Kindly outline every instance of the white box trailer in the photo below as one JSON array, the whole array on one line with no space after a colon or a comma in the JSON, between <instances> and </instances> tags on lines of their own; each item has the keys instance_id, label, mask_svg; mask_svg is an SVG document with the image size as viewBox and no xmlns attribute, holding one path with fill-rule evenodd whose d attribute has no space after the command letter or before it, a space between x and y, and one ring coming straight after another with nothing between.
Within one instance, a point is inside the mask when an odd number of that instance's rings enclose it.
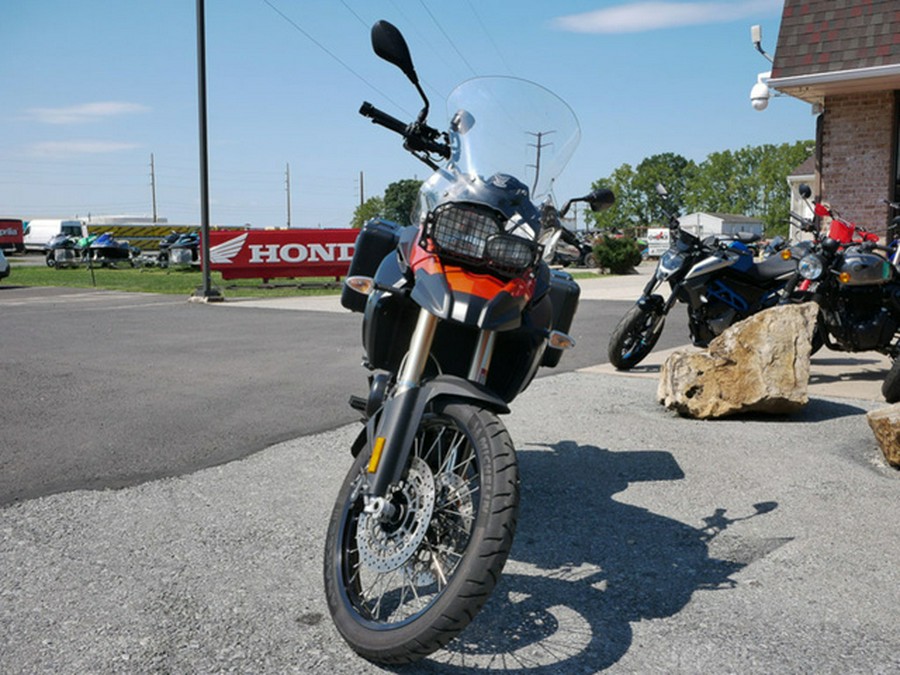
<instances>
[{"instance_id":1,"label":"white box trailer","mask_svg":"<svg viewBox=\"0 0 900 675\"><path fill-rule=\"evenodd\" d=\"M43 252L51 239L58 234L63 233L78 237L87 236L87 229L82 220L48 219L33 219L25 223L23 240L26 251L36 251Z\"/></svg>"},{"instance_id":2,"label":"white box trailer","mask_svg":"<svg viewBox=\"0 0 900 675\"><path fill-rule=\"evenodd\" d=\"M742 215L719 213L696 212L679 217L679 222L682 227L698 234L701 238L714 235L719 236L734 236L741 232L755 234L762 236L764 232L764 223L759 219Z\"/></svg>"}]
</instances>

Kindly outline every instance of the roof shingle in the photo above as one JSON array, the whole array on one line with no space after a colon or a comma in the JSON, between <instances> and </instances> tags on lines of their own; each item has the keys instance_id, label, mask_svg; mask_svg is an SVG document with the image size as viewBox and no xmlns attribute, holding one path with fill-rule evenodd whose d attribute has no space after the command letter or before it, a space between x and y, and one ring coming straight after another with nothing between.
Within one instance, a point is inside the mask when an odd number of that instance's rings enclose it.
<instances>
[{"instance_id":1,"label":"roof shingle","mask_svg":"<svg viewBox=\"0 0 900 675\"><path fill-rule=\"evenodd\" d=\"M785 0L772 71L772 78L780 78L873 67L885 65L900 64L900 2L896 0Z\"/></svg>"}]
</instances>

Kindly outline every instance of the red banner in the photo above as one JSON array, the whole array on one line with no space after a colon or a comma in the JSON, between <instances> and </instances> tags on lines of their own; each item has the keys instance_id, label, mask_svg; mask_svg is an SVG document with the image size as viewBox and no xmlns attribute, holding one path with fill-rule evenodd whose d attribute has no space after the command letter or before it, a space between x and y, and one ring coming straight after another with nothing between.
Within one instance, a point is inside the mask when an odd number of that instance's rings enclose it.
<instances>
[{"instance_id":1,"label":"red banner","mask_svg":"<svg viewBox=\"0 0 900 675\"><path fill-rule=\"evenodd\" d=\"M0 219L0 248L14 248L18 250L23 248L23 221L11 219Z\"/></svg>"},{"instance_id":2,"label":"red banner","mask_svg":"<svg viewBox=\"0 0 900 675\"><path fill-rule=\"evenodd\" d=\"M280 230L210 231L210 270L221 272L223 279L260 278L265 280L278 277L345 276L349 268L359 230L353 229L288 229Z\"/></svg>"}]
</instances>

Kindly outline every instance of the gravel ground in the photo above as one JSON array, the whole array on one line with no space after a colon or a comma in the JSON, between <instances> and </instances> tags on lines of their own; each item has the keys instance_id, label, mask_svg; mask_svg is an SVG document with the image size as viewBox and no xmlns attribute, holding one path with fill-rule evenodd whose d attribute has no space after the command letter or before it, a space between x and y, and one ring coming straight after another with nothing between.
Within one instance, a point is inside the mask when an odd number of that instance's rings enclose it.
<instances>
[{"instance_id":1,"label":"gravel ground","mask_svg":"<svg viewBox=\"0 0 900 675\"><path fill-rule=\"evenodd\" d=\"M900 474L885 465L863 415L878 403L815 397L803 412L786 419L757 417L703 422L680 418L655 403L655 380L578 372L537 379L505 420L519 452L523 491L518 533L504 577L484 611L451 647L404 672L639 673L884 673L900 671L896 617L900 596L896 561L900 555L900 523L886 507L896 503ZM249 458L186 475L115 490L70 492L17 503L0 510L0 659L5 673L293 672L338 674L387 672L356 657L334 630L325 604L321 568L325 526L335 493L350 462L348 450L356 425L281 443Z\"/></svg>"}]
</instances>

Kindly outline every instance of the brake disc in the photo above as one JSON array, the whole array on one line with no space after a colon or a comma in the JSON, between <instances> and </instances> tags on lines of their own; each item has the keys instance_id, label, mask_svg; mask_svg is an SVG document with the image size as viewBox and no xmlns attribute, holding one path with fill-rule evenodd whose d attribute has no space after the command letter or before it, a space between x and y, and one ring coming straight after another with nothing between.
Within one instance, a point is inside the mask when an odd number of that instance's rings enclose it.
<instances>
[{"instance_id":1,"label":"brake disc","mask_svg":"<svg viewBox=\"0 0 900 675\"><path fill-rule=\"evenodd\" d=\"M386 521L365 512L359 516L356 538L361 563L372 572L385 573L397 569L413 557L424 539L434 510L436 491L434 478L428 463L415 456L411 461L407 478L391 498L391 503L399 512Z\"/></svg>"}]
</instances>

